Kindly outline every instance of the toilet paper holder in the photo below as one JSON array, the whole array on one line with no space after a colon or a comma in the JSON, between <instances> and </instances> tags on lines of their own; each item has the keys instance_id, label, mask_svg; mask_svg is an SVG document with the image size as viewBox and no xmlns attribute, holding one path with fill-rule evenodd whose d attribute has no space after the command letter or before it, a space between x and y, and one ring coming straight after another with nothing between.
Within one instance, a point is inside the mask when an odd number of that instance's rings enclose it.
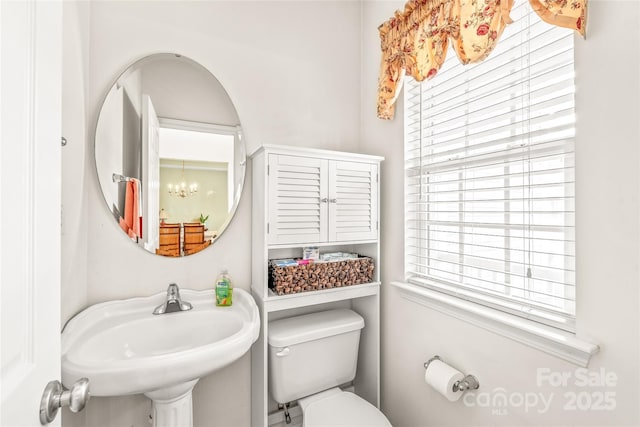
<instances>
[{"instance_id":1,"label":"toilet paper holder","mask_svg":"<svg viewBox=\"0 0 640 427\"><path fill-rule=\"evenodd\" d=\"M467 390L475 390L479 388L479 382L474 375L468 374L462 380L455 382L452 388L454 392L459 392L457 391L463 392ZM424 364L425 371L433 360L438 360L443 361L438 355L435 355L426 362Z\"/></svg>"}]
</instances>

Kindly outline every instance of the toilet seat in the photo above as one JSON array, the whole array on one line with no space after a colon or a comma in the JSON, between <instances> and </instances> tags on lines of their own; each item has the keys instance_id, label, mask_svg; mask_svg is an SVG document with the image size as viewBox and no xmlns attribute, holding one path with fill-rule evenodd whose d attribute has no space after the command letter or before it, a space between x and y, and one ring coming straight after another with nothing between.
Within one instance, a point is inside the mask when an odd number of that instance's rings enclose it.
<instances>
[{"instance_id":1,"label":"toilet seat","mask_svg":"<svg viewBox=\"0 0 640 427\"><path fill-rule=\"evenodd\" d=\"M303 427L310 427L391 427L391 425L383 413L370 403L351 392L344 392L339 389L332 389L304 399L300 399L299 403L303 411Z\"/></svg>"}]
</instances>

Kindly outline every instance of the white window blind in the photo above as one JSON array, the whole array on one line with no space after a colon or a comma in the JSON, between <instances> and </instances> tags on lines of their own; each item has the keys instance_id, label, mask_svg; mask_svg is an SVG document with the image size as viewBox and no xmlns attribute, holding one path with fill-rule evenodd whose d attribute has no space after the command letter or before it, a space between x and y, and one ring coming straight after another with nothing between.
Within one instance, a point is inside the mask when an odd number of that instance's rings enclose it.
<instances>
[{"instance_id":1,"label":"white window blind","mask_svg":"<svg viewBox=\"0 0 640 427\"><path fill-rule=\"evenodd\" d=\"M422 285L569 331L574 331L575 316L574 87L573 36L571 31L546 24L539 19L526 1L517 1L512 11L515 22L508 26L493 53L482 63L462 66L451 49L442 68L433 79L420 83L408 78L405 85L405 269L408 281Z\"/></svg>"}]
</instances>

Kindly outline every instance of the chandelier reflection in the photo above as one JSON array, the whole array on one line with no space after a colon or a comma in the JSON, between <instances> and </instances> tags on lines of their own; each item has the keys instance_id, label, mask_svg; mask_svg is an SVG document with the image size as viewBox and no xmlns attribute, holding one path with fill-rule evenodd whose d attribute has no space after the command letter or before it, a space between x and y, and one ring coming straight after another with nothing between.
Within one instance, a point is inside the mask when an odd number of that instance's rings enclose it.
<instances>
[{"instance_id":1,"label":"chandelier reflection","mask_svg":"<svg viewBox=\"0 0 640 427\"><path fill-rule=\"evenodd\" d=\"M170 195L182 198L185 198L193 195L198 192L198 183L192 183L187 186L184 175L184 160L182 161L181 184L168 184L168 191Z\"/></svg>"}]
</instances>

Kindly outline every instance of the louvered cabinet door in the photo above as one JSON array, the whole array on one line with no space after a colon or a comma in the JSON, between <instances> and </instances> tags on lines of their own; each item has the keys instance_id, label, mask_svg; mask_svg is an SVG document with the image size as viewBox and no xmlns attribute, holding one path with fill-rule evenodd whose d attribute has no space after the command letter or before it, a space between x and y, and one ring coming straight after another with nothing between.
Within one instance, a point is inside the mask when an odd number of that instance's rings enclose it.
<instances>
[{"instance_id":1,"label":"louvered cabinet door","mask_svg":"<svg viewBox=\"0 0 640 427\"><path fill-rule=\"evenodd\" d=\"M327 240L328 220L328 182L327 178L328 160L315 158L270 154L268 163L269 199L268 244L310 243L323 242Z\"/></svg>"},{"instance_id":2,"label":"louvered cabinet door","mask_svg":"<svg viewBox=\"0 0 640 427\"><path fill-rule=\"evenodd\" d=\"M329 241L338 241L370 240L377 239L378 233L378 165L376 164L342 161L329 161Z\"/></svg>"}]
</instances>

